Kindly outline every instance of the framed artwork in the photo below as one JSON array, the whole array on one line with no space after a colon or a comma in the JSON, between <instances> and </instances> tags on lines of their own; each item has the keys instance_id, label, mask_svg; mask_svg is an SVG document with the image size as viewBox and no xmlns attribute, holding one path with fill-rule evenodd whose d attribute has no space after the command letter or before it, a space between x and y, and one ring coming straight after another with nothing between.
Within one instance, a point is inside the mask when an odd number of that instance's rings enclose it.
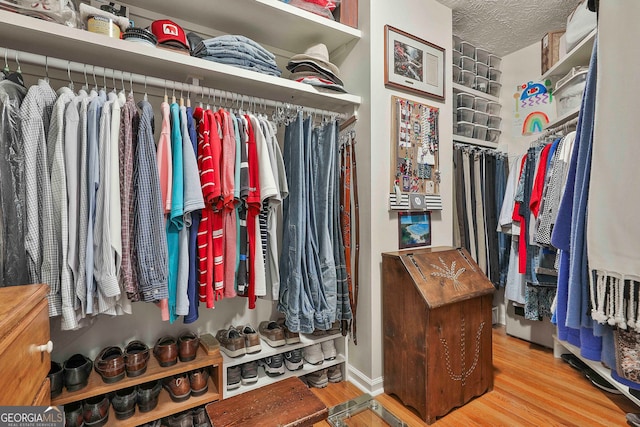
<instances>
[{"instance_id":1,"label":"framed artwork","mask_svg":"<svg viewBox=\"0 0 640 427\"><path fill-rule=\"evenodd\" d=\"M399 248L402 249L423 246L427 246L431 245L431 217L429 211L398 211L399 237Z\"/></svg>"},{"instance_id":2,"label":"framed artwork","mask_svg":"<svg viewBox=\"0 0 640 427\"><path fill-rule=\"evenodd\" d=\"M443 101L445 97L444 79L445 61L445 50L440 47L386 24L385 29L385 66L384 73L386 86L408 91Z\"/></svg>"}]
</instances>

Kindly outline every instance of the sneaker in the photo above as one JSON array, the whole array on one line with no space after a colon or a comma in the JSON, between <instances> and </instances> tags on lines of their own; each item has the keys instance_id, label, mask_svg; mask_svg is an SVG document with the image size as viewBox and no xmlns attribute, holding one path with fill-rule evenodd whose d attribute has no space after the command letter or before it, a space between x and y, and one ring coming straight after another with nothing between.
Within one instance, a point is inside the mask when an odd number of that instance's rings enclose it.
<instances>
[{"instance_id":1,"label":"sneaker","mask_svg":"<svg viewBox=\"0 0 640 427\"><path fill-rule=\"evenodd\" d=\"M258 381L258 361L253 361L249 362L240 365L241 369L241 376L243 385L250 384L254 383Z\"/></svg>"},{"instance_id":2,"label":"sneaker","mask_svg":"<svg viewBox=\"0 0 640 427\"><path fill-rule=\"evenodd\" d=\"M274 321L262 321L259 326L259 330L260 334L265 341L272 347L277 347L284 346L286 343L284 332L281 326Z\"/></svg>"},{"instance_id":3,"label":"sneaker","mask_svg":"<svg viewBox=\"0 0 640 427\"><path fill-rule=\"evenodd\" d=\"M622 394L622 392L604 378L597 373L591 369L588 369L585 374L586 378L591 381L593 385L607 392L614 394Z\"/></svg>"},{"instance_id":4,"label":"sneaker","mask_svg":"<svg viewBox=\"0 0 640 427\"><path fill-rule=\"evenodd\" d=\"M296 349L284 353L284 360L286 368L291 371L295 371L303 368L303 364L302 355L302 349Z\"/></svg>"},{"instance_id":5,"label":"sneaker","mask_svg":"<svg viewBox=\"0 0 640 427\"><path fill-rule=\"evenodd\" d=\"M306 377L307 380L310 385L317 388L325 388L328 384L327 369L321 369L321 370L307 374Z\"/></svg>"},{"instance_id":6,"label":"sneaker","mask_svg":"<svg viewBox=\"0 0 640 427\"><path fill-rule=\"evenodd\" d=\"M261 343L260 338L258 334L254 328L250 325L244 325L246 326L236 328L240 334L240 335L244 337L245 346L245 350L247 354L251 354L256 353L261 351Z\"/></svg>"},{"instance_id":7,"label":"sneaker","mask_svg":"<svg viewBox=\"0 0 640 427\"><path fill-rule=\"evenodd\" d=\"M300 342L300 338L299 333L295 332L291 332L286 326L285 322L285 318L280 318L276 321L281 327L283 329L285 338L286 344L293 344L298 343Z\"/></svg>"},{"instance_id":8,"label":"sneaker","mask_svg":"<svg viewBox=\"0 0 640 427\"><path fill-rule=\"evenodd\" d=\"M342 381L343 379L341 365L335 365L328 368L327 373L328 381L332 383L337 383Z\"/></svg>"},{"instance_id":9,"label":"sneaker","mask_svg":"<svg viewBox=\"0 0 640 427\"><path fill-rule=\"evenodd\" d=\"M262 359L260 361L264 369L266 374L271 377L275 377L284 374L285 370L283 361L284 359L282 354L278 354Z\"/></svg>"},{"instance_id":10,"label":"sneaker","mask_svg":"<svg viewBox=\"0 0 640 427\"><path fill-rule=\"evenodd\" d=\"M237 365L236 366L228 367L227 370L227 390L232 390L240 387L241 383L241 366Z\"/></svg>"},{"instance_id":11,"label":"sneaker","mask_svg":"<svg viewBox=\"0 0 640 427\"><path fill-rule=\"evenodd\" d=\"M217 331L216 337L220 344L220 349L230 357L238 357L246 354L245 345L245 340L243 336L241 336L237 329L232 326L230 328Z\"/></svg>"},{"instance_id":12,"label":"sneaker","mask_svg":"<svg viewBox=\"0 0 640 427\"><path fill-rule=\"evenodd\" d=\"M333 340L329 340L321 343L321 348L323 355L324 360L333 360L336 358L337 354L336 348Z\"/></svg>"},{"instance_id":13,"label":"sneaker","mask_svg":"<svg viewBox=\"0 0 640 427\"><path fill-rule=\"evenodd\" d=\"M304 360L313 365L317 365L322 364L324 360L324 356L322 350L321 344L317 343L319 344L314 344L304 348L303 352Z\"/></svg>"}]
</instances>

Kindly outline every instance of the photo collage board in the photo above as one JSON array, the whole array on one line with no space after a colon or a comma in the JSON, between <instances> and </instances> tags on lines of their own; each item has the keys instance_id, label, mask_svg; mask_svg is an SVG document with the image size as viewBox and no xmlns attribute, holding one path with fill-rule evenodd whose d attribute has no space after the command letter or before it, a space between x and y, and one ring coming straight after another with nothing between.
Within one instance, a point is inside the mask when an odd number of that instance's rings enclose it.
<instances>
[{"instance_id":1,"label":"photo collage board","mask_svg":"<svg viewBox=\"0 0 640 427\"><path fill-rule=\"evenodd\" d=\"M440 174L439 169L439 136L438 121L439 109L428 105L395 96L392 96L392 110L391 143L392 147L391 160L391 193L398 196L407 195L411 198L415 196L416 200L425 195L439 195Z\"/></svg>"}]
</instances>

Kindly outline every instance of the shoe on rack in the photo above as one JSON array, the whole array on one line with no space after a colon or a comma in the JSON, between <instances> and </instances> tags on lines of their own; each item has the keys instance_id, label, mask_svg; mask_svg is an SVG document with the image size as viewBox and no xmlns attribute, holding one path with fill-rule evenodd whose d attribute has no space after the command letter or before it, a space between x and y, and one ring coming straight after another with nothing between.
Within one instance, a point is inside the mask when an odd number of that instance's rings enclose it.
<instances>
[{"instance_id":1,"label":"shoe on rack","mask_svg":"<svg viewBox=\"0 0 640 427\"><path fill-rule=\"evenodd\" d=\"M626 416L627 423L633 427L640 427L640 414L636 413L627 413Z\"/></svg>"},{"instance_id":2,"label":"shoe on rack","mask_svg":"<svg viewBox=\"0 0 640 427\"><path fill-rule=\"evenodd\" d=\"M313 365L318 365L322 364L324 360L324 356L320 342L309 346L305 347L303 351L304 359L307 362Z\"/></svg>"},{"instance_id":3,"label":"shoe on rack","mask_svg":"<svg viewBox=\"0 0 640 427\"><path fill-rule=\"evenodd\" d=\"M174 338L169 336L165 336L158 339L155 346L154 345L153 353L161 367L167 367L175 365L177 363L178 355L178 349L176 340Z\"/></svg>"},{"instance_id":4,"label":"shoe on rack","mask_svg":"<svg viewBox=\"0 0 640 427\"><path fill-rule=\"evenodd\" d=\"M247 354L251 354L256 353L261 351L261 344L260 337L256 330L250 325L247 325L236 328L240 334L244 338L245 346L245 350Z\"/></svg>"},{"instance_id":5,"label":"shoe on rack","mask_svg":"<svg viewBox=\"0 0 640 427\"><path fill-rule=\"evenodd\" d=\"M64 405L65 427L82 427L84 424L83 412L83 408L82 401L77 401L79 402L74 402Z\"/></svg>"},{"instance_id":6,"label":"shoe on rack","mask_svg":"<svg viewBox=\"0 0 640 427\"><path fill-rule=\"evenodd\" d=\"M259 326L259 332L263 339L272 347L277 347L284 346L286 342L283 329L277 322L273 321L262 321Z\"/></svg>"},{"instance_id":7,"label":"shoe on rack","mask_svg":"<svg viewBox=\"0 0 640 427\"><path fill-rule=\"evenodd\" d=\"M306 375L306 379L311 386L318 388L325 388L328 384L327 369L322 369L318 371L316 371Z\"/></svg>"},{"instance_id":8,"label":"shoe on rack","mask_svg":"<svg viewBox=\"0 0 640 427\"><path fill-rule=\"evenodd\" d=\"M241 371L241 380L243 385L251 384L258 381L258 361L248 362L240 365Z\"/></svg>"},{"instance_id":9,"label":"shoe on rack","mask_svg":"<svg viewBox=\"0 0 640 427\"><path fill-rule=\"evenodd\" d=\"M333 360L337 357L337 353L335 345L334 340L328 340L321 343L321 348L323 355L324 360Z\"/></svg>"},{"instance_id":10,"label":"shoe on rack","mask_svg":"<svg viewBox=\"0 0 640 427\"><path fill-rule=\"evenodd\" d=\"M585 376L590 380L592 384L601 389L607 392L614 394L622 394L621 391L614 386L604 378L597 373L593 369L588 368L585 372Z\"/></svg>"},{"instance_id":11,"label":"shoe on rack","mask_svg":"<svg viewBox=\"0 0 640 427\"><path fill-rule=\"evenodd\" d=\"M191 391L191 396L200 396L208 391L208 387L209 371L205 368L202 368L189 372L189 380Z\"/></svg>"},{"instance_id":12,"label":"shoe on rack","mask_svg":"<svg viewBox=\"0 0 640 427\"><path fill-rule=\"evenodd\" d=\"M227 329L222 329L217 332L216 337L220 344L220 349L226 354L231 357L238 357L246 354L245 343L244 337L239 333L237 329L232 326Z\"/></svg>"},{"instance_id":13,"label":"shoe on rack","mask_svg":"<svg viewBox=\"0 0 640 427\"><path fill-rule=\"evenodd\" d=\"M584 374L585 373L587 369L589 369L588 365L572 353L566 353L568 354L563 354L562 353L561 358L573 368Z\"/></svg>"},{"instance_id":14,"label":"shoe on rack","mask_svg":"<svg viewBox=\"0 0 640 427\"><path fill-rule=\"evenodd\" d=\"M338 383L342 381L343 379L341 365L335 365L328 368L327 373L328 381L332 383Z\"/></svg>"},{"instance_id":15,"label":"shoe on rack","mask_svg":"<svg viewBox=\"0 0 640 427\"><path fill-rule=\"evenodd\" d=\"M103 426L108 422L110 402L107 395L98 395L84 400L83 407L84 427L99 427Z\"/></svg>"},{"instance_id":16,"label":"shoe on rack","mask_svg":"<svg viewBox=\"0 0 640 427\"><path fill-rule=\"evenodd\" d=\"M153 381L141 384L137 388L137 400L139 411L144 413L149 412L156 408L158 404L159 395L162 389L162 382L158 380Z\"/></svg>"},{"instance_id":17,"label":"shoe on rack","mask_svg":"<svg viewBox=\"0 0 640 427\"><path fill-rule=\"evenodd\" d=\"M196 427L210 427L211 425L207 414L204 406L201 406L192 410L193 426Z\"/></svg>"},{"instance_id":18,"label":"shoe on rack","mask_svg":"<svg viewBox=\"0 0 640 427\"><path fill-rule=\"evenodd\" d=\"M189 409L188 411L186 411L171 415L167 419L167 427L193 427L193 418L192 413Z\"/></svg>"},{"instance_id":19,"label":"shoe on rack","mask_svg":"<svg viewBox=\"0 0 640 427\"><path fill-rule=\"evenodd\" d=\"M147 368L149 357L150 359L150 351L148 346L144 343L138 340L134 340L127 344L124 351L124 357L127 377L136 377L145 373Z\"/></svg>"},{"instance_id":20,"label":"shoe on rack","mask_svg":"<svg viewBox=\"0 0 640 427\"><path fill-rule=\"evenodd\" d=\"M135 386L116 390L111 402L117 419L122 420L127 419L133 416L135 412L135 407L138 393L137 388Z\"/></svg>"},{"instance_id":21,"label":"shoe on rack","mask_svg":"<svg viewBox=\"0 0 640 427\"><path fill-rule=\"evenodd\" d=\"M199 338L195 333L191 332L185 332L179 336L177 341L179 357L180 361L183 362L191 361L195 359L199 344Z\"/></svg>"},{"instance_id":22,"label":"shoe on rack","mask_svg":"<svg viewBox=\"0 0 640 427\"><path fill-rule=\"evenodd\" d=\"M74 354L63 363L63 381L65 386L68 391L77 391L87 386L89 375L93 367L93 362L85 356L81 354Z\"/></svg>"},{"instance_id":23,"label":"shoe on rack","mask_svg":"<svg viewBox=\"0 0 640 427\"><path fill-rule=\"evenodd\" d=\"M117 346L110 346L101 350L94 362L94 369L102 378L103 382L108 383L113 383L122 380L125 376L125 368L124 355L122 349Z\"/></svg>"},{"instance_id":24,"label":"shoe on rack","mask_svg":"<svg viewBox=\"0 0 640 427\"><path fill-rule=\"evenodd\" d=\"M182 373L163 379L163 385L169 394L171 398L174 402L181 402L186 400L190 397L191 393L191 389L189 379L187 373Z\"/></svg>"},{"instance_id":25,"label":"shoe on rack","mask_svg":"<svg viewBox=\"0 0 640 427\"><path fill-rule=\"evenodd\" d=\"M285 339L286 345L298 343L300 342L300 337L298 332L293 332L289 330L286 326L285 318L279 318L276 322L280 325L284 332Z\"/></svg>"},{"instance_id":26,"label":"shoe on rack","mask_svg":"<svg viewBox=\"0 0 640 427\"><path fill-rule=\"evenodd\" d=\"M62 393L63 385L63 372L62 365L52 360L51 359L50 366L50 370L48 374L48 377L50 381L50 398L54 398L58 396Z\"/></svg>"},{"instance_id":27,"label":"shoe on rack","mask_svg":"<svg viewBox=\"0 0 640 427\"><path fill-rule=\"evenodd\" d=\"M267 375L271 377L275 377L284 374L285 370L283 360L284 362L284 358L282 354L277 354L266 358L260 359L260 363L263 367Z\"/></svg>"},{"instance_id":28,"label":"shoe on rack","mask_svg":"<svg viewBox=\"0 0 640 427\"><path fill-rule=\"evenodd\" d=\"M241 383L241 368L240 364L235 366L229 367L227 369L227 390L233 390L240 387Z\"/></svg>"},{"instance_id":29,"label":"shoe on rack","mask_svg":"<svg viewBox=\"0 0 640 427\"><path fill-rule=\"evenodd\" d=\"M291 371L295 371L303 368L303 364L302 349L293 349L295 350L288 351L284 353L284 359L286 368Z\"/></svg>"}]
</instances>

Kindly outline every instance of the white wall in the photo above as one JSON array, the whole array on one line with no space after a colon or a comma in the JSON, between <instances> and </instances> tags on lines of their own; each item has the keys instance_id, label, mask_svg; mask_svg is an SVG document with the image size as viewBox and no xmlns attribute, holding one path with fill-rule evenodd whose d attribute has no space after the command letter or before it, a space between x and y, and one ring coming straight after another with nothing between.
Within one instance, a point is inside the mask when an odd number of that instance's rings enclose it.
<instances>
[{"instance_id":1,"label":"white wall","mask_svg":"<svg viewBox=\"0 0 640 427\"><path fill-rule=\"evenodd\" d=\"M381 253L398 249L397 214L388 211L390 152L391 95L397 95L440 108L440 168L442 180L440 189L443 199L443 212L432 212L432 245L437 246L452 245L452 109L451 66L446 66L446 102L440 102L384 87L384 26L388 24L444 48L446 53L445 62L449 62L452 43L452 11L434 0L398 0L394 1L372 0L369 11L367 2L360 2L360 25L366 35L349 57L348 64L370 64L370 77L356 73L357 78L370 83L368 90L361 92L365 102L359 112L359 129L369 127L369 132L363 131L361 135L371 135L369 140L361 136L358 148L361 234L360 297L358 311L358 346L351 345L349 351L350 377L369 392L381 392L383 371L382 309L381 288ZM369 16L361 16L368 12Z\"/></svg>"}]
</instances>

